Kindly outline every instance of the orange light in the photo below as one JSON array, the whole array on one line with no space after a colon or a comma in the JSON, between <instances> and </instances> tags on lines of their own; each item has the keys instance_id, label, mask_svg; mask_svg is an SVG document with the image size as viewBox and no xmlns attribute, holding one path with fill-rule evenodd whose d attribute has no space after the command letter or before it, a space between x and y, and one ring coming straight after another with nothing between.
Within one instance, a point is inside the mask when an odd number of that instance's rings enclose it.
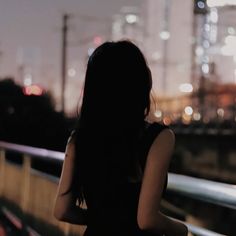
<instances>
[{"instance_id":1,"label":"orange light","mask_svg":"<svg viewBox=\"0 0 236 236\"><path fill-rule=\"evenodd\" d=\"M163 122L165 125L170 125L172 121L170 117L164 117Z\"/></svg>"},{"instance_id":2,"label":"orange light","mask_svg":"<svg viewBox=\"0 0 236 236\"><path fill-rule=\"evenodd\" d=\"M24 87L24 94L29 96L30 95L41 96L43 94L43 90L40 86L36 85L32 85Z\"/></svg>"},{"instance_id":3,"label":"orange light","mask_svg":"<svg viewBox=\"0 0 236 236\"><path fill-rule=\"evenodd\" d=\"M99 46L102 42L102 38L99 36L95 36L93 41L96 46Z\"/></svg>"}]
</instances>

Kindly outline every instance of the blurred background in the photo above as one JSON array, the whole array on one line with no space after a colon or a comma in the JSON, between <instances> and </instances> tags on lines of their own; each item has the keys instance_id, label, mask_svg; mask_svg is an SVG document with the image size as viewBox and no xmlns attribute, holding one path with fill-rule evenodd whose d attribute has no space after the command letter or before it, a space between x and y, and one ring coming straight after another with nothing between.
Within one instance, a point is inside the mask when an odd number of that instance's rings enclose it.
<instances>
[{"instance_id":1,"label":"blurred background","mask_svg":"<svg viewBox=\"0 0 236 236\"><path fill-rule=\"evenodd\" d=\"M0 214L0 235L29 235L82 235L83 229L76 229L66 224L60 224L53 219L47 220L45 215L50 216L57 183L61 171L63 155L67 139L74 127L83 93L84 78L87 60L97 46L106 41L128 39L137 44L145 55L152 72L153 80L152 96L156 102L152 107L150 119L170 126L176 134L176 146L169 172L201 180L213 181L218 185L206 185L206 190L213 191L207 197L194 181L179 194L170 188L162 208L170 215L200 227L211 230L220 234L193 234L197 235L236 235L236 229L233 223L236 216L236 194L235 190L236 178L236 23L236 0L118 0L114 1L104 0L97 1L93 0L40 0L0 0L0 166L0 205L2 210ZM37 184L31 175L32 170L37 171L37 178L46 182L34 189ZM35 200L38 189L45 191L44 198ZM191 191L200 191L201 196L196 197ZM218 195L222 202L215 204ZM39 211L39 200L42 200ZM50 188L52 193L47 195ZM33 192L35 197L32 204ZM20 193L21 186L24 191Z\"/></svg>"}]
</instances>

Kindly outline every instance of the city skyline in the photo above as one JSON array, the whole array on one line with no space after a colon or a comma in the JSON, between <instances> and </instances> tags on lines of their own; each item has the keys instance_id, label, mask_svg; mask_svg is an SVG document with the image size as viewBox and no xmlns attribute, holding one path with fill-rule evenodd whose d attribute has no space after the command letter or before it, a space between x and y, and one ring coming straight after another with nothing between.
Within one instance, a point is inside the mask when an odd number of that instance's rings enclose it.
<instances>
[{"instance_id":1,"label":"city skyline","mask_svg":"<svg viewBox=\"0 0 236 236\"><path fill-rule=\"evenodd\" d=\"M68 27L68 50L67 84L65 92L67 107L74 108L77 104L81 93L88 54L103 41L124 38L129 38L138 44L147 58L153 75L153 84L154 92L158 95L177 96L181 94L179 86L184 83L192 83L197 87L202 73L208 78L222 82L236 82L236 70L231 56L225 54L222 50L227 34L233 39L235 32L235 26L231 19L234 14L233 8L212 8L207 15L201 14L193 15L193 1L178 0L178 2L170 0L166 1L160 0L134 1L112 1L102 0L97 7L95 0L83 1L77 1L71 0L66 2L61 0L55 4L52 0L39 2L35 1L22 0L20 6L15 0L1 1L0 14L0 53L0 77L11 76L15 78L18 83L25 84L36 83L49 90L58 101L61 96L61 34L63 13L69 14ZM216 75L211 76L210 71L213 64ZM115 33L115 25L120 29ZM137 16L138 23L133 22ZM200 9L205 6L200 4Z\"/></svg>"},{"instance_id":2,"label":"city skyline","mask_svg":"<svg viewBox=\"0 0 236 236\"><path fill-rule=\"evenodd\" d=\"M100 5L93 0L83 1L73 1L75 0L65 1L61 0L56 3L52 0L46 1L32 1L22 0L20 5L16 0L11 0L7 1L1 0L0 17L0 52L1 50L0 76L17 76L17 68L22 62L27 64L30 60L37 64L41 64L42 67L54 67L55 75L60 77L61 41L62 16L66 13L72 15L69 24L70 28L69 37L69 45L70 57L74 58L76 53L80 54L86 41L97 34L99 35L102 33L105 37L111 21L104 24L105 21L112 20L112 16L119 11L126 1L121 0L111 2L107 0L102 0ZM129 0L130 5L138 4L140 1ZM77 50L81 45L82 49Z\"/></svg>"}]
</instances>

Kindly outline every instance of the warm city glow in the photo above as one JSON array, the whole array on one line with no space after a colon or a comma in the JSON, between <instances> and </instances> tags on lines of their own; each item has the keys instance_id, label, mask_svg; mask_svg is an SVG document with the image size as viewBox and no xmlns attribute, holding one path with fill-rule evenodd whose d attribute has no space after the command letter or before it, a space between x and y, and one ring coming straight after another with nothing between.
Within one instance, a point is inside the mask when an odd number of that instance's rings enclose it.
<instances>
[{"instance_id":1,"label":"warm city glow","mask_svg":"<svg viewBox=\"0 0 236 236\"><path fill-rule=\"evenodd\" d=\"M199 121L201 118L201 114L198 112L197 112L193 114L193 118L195 121Z\"/></svg>"},{"instance_id":2,"label":"warm city glow","mask_svg":"<svg viewBox=\"0 0 236 236\"><path fill-rule=\"evenodd\" d=\"M39 96L43 94L43 90L40 86L36 85L32 85L28 86L24 87L24 88L23 90L25 95L32 95Z\"/></svg>"},{"instance_id":3,"label":"warm city glow","mask_svg":"<svg viewBox=\"0 0 236 236\"><path fill-rule=\"evenodd\" d=\"M185 114L186 114L190 116L193 114L193 110L191 106L186 106L184 110Z\"/></svg>"},{"instance_id":4,"label":"warm city glow","mask_svg":"<svg viewBox=\"0 0 236 236\"><path fill-rule=\"evenodd\" d=\"M180 83L179 90L182 92L187 93L191 93L193 91L193 87L192 84L188 83L182 83L181 85Z\"/></svg>"},{"instance_id":5,"label":"warm city glow","mask_svg":"<svg viewBox=\"0 0 236 236\"><path fill-rule=\"evenodd\" d=\"M166 117L163 119L163 123L166 125L170 125L172 121L170 117Z\"/></svg>"},{"instance_id":6,"label":"warm city glow","mask_svg":"<svg viewBox=\"0 0 236 236\"><path fill-rule=\"evenodd\" d=\"M157 118L161 118L162 116L162 112L159 110L158 110L154 112L155 117Z\"/></svg>"},{"instance_id":7,"label":"warm city glow","mask_svg":"<svg viewBox=\"0 0 236 236\"><path fill-rule=\"evenodd\" d=\"M217 111L218 116L223 117L224 117L224 109L222 108L218 108Z\"/></svg>"},{"instance_id":8,"label":"warm city glow","mask_svg":"<svg viewBox=\"0 0 236 236\"><path fill-rule=\"evenodd\" d=\"M182 122L185 124L189 124L191 121L191 116L190 116L185 113L183 113L182 118Z\"/></svg>"},{"instance_id":9,"label":"warm city glow","mask_svg":"<svg viewBox=\"0 0 236 236\"><path fill-rule=\"evenodd\" d=\"M96 46L99 46L102 42L102 38L99 36L95 36L93 41Z\"/></svg>"},{"instance_id":10,"label":"warm city glow","mask_svg":"<svg viewBox=\"0 0 236 236\"><path fill-rule=\"evenodd\" d=\"M234 0L207 0L207 3L208 7L222 7L228 5L236 5L236 1Z\"/></svg>"}]
</instances>

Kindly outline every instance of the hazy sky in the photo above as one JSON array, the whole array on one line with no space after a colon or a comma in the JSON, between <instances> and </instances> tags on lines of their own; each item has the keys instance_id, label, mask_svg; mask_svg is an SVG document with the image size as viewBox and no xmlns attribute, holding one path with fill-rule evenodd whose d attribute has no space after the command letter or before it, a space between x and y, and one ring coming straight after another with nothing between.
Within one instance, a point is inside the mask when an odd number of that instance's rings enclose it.
<instances>
[{"instance_id":1,"label":"hazy sky","mask_svg":"<svg viewBox=\"0 0 236 236\"><path fill-rule=\"evenodd\" d=\"M60 74L60 58L61 52L60 48L61 38L61 33L60 31L63 13L70 13L74 16L70 21L71 30L69 36L71 43L69 50L73 54L79 53L78 44L73 46L73 43L97 33L109 31L111 23L110 19L114 14L119 12L122 6L140 5L141 0L55 0L0 0L0 51L2 51L2 55L0 58L0 76L11 75L16 75L17 65L22 62L27 64L28 61L32 61L39 70L50 69L53 73ZM78 16L85 15L93 16L99 19L109 19L99 23L96 19L90 21L86 21Z\"/></svg>"},{"instance_id":2,"label":"hazy sky","mask_svg":"<svg viewBox=\"0 0 236 236\"><path fill-rule=\"evenodd\" d=\"M79 75L83 75L82 68L86 58L87 49L91 46L92 38L96 35L106 36L104 39L108 39L111 32L112 18L115 14L119 13L123 6L140 6L147 0L0 0L0 53L0 77L11 75L17 78L19 74L17 69L21 63L32 68L34 82L41 83L45 87L50 87L55 86L60 79L61 63L61 37L62 17L64 13L68 13L72 15L69 21L70 30L68 37L68 66L78 65ZM186 0L176 0L171 3L169 23L170 21L170 30L172 35L169 41L169 61L173 62L168 68L168 77L170 89L177 90L179 83L188 82L190 78L186 68L182 69L177 66L184 64L188 68L190 63L191 48L190 41L192 32L191 27L192 13L192 4L187 4ZM152 47L162 43L159 36L158 25L162 21L161 3L165 0L149 0L151 11L153 7L153 12L150 17L153 27L149 26L150 35L152 34L155 43L148 45ZM232 81L234 78L234 71L230 69L233 62L232 57L230 62L224 58L225 64L219 63L217 70L224 81ZM232 17L222 17L219 11L219 21L224 25L234 26L232 18L235 14L235 10L232 10ZM157 81L161 81L161 69L157 69L160 73L153 78ZM153 48L162 54L162 47ZM91 16L91 20L87 20L80 16ZM226 27L220 27L219 31L227 29ZM231 23L222 22L230 19ZM83 40L83 44L78 42ZM182 11L186 12L183 16ZM216 57L215 61L218 62Z\"/></svg>"}]
</instances>

